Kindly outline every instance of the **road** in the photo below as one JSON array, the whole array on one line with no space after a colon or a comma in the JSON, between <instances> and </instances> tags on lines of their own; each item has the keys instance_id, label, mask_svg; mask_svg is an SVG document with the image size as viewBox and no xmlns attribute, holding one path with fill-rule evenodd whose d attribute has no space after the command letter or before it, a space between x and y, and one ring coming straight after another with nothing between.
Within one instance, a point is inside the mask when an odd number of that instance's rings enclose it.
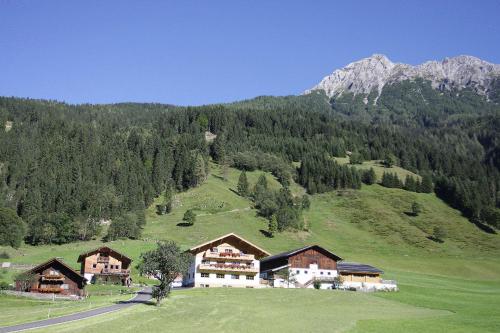
<instances>
[{"instance_id":1,"label":"road","mask_svg":"<svg viewBox=\"0 0 500 333\"><path fill-rule=\"evenodd\" d=\"M0 333L15 332L40 328L52 325L70 322L84 319L99 315L116 311L138 304L148 302L151 298L151 288L149 287L138 292L135 297L130 300L120 302L116 304L95 309L76 313L59 317L11 326L4 327L0 327Z\"/></svg>"}]
</instances>

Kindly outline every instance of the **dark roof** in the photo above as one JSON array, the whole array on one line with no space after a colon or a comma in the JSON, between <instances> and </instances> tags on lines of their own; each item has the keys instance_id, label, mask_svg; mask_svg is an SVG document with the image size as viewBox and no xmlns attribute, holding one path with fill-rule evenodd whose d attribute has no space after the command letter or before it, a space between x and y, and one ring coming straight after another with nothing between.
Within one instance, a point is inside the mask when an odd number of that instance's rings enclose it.
<instances>
[{"instance_id":1,"label":"dark roof","mask_svg":"<svg viewBox=\"0 0 500 333\"><path fill-rule=\"evenodd\" d=\"M52 266L55 264L59 264L65 268L80 280L86 280L86 278L65 263L61 260L57 258L53 258L27 271L28 272L32 273L36 273L36 272Z\"/></svg>"},{"instance_id":2,"label":"dark roof","mask_svg":"<svg viewBox=\"0 0 500 333\"><path fill-rule=\"evenodd\" d=\"M83 262L85 258L96 253L101 252L107 252L112 253L118 256L121 260L129 263L132 262L132 259L109 247L105 246L104 246L89 251L84 253L80 254L77 262Z\"/></svg>"},{"instance_id":3,"label":"dark roof","mask_svg":"<svg viewBox=\"0 0 500 333\"><path fill-rule=\"evenodd\" d=\"M313 248L334 259L338 261L343 259L332 252L331 252L323 248L318 245L310 245L301 248L285 252L271 256L261 259L261 264L264 263L276 260L282 259L286 259L296 254Z\"/></svg>"},{"instance_id":4,"label":"dark roof","mask_svg":"<svg viewBox=\"0 0 500 333\"><path fill-rule=\"evenodd\" d=\"M381 274L384 272L383 271L377 268L370 265L357 263L347 262L340 262L338 263L337 264L337 269L339 272L350 273L370 273Z\"/></svg>"}]
</instances>

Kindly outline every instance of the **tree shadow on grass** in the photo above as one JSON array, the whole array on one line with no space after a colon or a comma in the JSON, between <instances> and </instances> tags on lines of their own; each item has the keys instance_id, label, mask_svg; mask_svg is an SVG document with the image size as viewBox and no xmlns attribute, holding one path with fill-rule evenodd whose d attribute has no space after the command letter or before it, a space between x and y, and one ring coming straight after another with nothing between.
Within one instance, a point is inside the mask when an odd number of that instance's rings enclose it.
<instances>
[{"instance_id":1,"label":"tree shadow on grass","mask_svg":"<svg viewBox=\"0 0 500 333\"><path fill-rule=\"evenodd\" d=\"M476 221L471 222L478 228L483 231L490 234L496 234L497 232L491 227L487 225L477 221Z\"/></svg>"},{"instance_id":2,"label":"tree shadow on grass","mask_svg":"<svg viewBox=\"0 0 500 333\"><path fill-rule=\"evenodd\" d=\"M183 227L188 227L192 226L192 225L186 222L180 222L176 224L176 226Z\"/></svg>"},{"instance_id":3,"label":"tree shadow on grass","mask_svg":"<svg viewBox=\"0 0 500 333\"><path fill-rule=\"evenodd\" d=\"M443 243L445 242L441 239L439 239L431 235L426 237L428 238L426 239L428 239L437 243Z\"/></svg>"},{"instance_id":4,"label":"tree shadow on grass","mask_svg":"<svg viewBox=\"0 0 500 333\"><path fill-rule=\"evenodd\" d=\"M239 196L241 195L237 192L237 191L232 188L229 188L230 191Z\"/></svg>"},{"instance_id":5,"label":"tree shadow on grass","mask_svg":"<svg viewBox=\"0 0 500 333\"><path fill-rule=\"evenodd\" d=\"M404 214L411 217L415 217L419 215L417 214L416 214L410 211L405 211Z\"/></svg>"},{"instance_id":6,"label":"tree shadow on grass","mask_svg":"<svg viewBox=\"0 0 500 333\"><path fill-rule=\"evenodd\" d=\"M272 238L272 235L267 231L262 229L258 230L266 237L268 238Z\"/></svg>"}]
</instances>

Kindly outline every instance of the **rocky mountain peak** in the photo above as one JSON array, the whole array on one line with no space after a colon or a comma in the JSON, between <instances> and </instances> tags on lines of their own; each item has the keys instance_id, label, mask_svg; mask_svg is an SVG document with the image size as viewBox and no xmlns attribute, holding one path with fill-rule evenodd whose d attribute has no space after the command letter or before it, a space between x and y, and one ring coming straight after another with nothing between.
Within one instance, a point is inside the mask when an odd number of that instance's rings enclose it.
<instances>
[{"instance_id":1,"label":"rocky mountain peak","mask_svg":"<svg viewBox=\"0 0 500 333\"><path fill-rule=\"evenodd\" d=\"M437 89L461 89L469 87L473 89L479 94L488 95L488 90L493 80L500 75L500 65L493 64L472 56L462 55L445 59L441 61L429 61L423 64L415 66L390 61L385 55L375 54L371 56L349 64L342 69L338 69L323 79L319 84L305 92L306 94L313 91L322 90L330 97L339 96L347 92L355 94L368 94L375 90L379 95L385 85L406 80L412 80L416 78L422 78L430 81L433 87Z\"/></svg>"}]
</instances>

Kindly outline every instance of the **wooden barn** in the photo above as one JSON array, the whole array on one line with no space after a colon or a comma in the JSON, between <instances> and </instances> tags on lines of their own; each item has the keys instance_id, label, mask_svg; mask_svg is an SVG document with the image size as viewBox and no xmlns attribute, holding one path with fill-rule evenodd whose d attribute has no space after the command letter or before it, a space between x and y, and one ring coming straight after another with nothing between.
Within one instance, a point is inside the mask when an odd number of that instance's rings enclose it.
<instances>
[{"instance_id":1,"label":"wooden barn","mask_svg":"<svg viewBox=\"0 0 500 333\"><path fill-rule=\"evenodd\" d=\"M132 259L108 247L105 246L80 254L78 261L81 265L81 273L89 282L93 283L97 282L119 284L129 286L131 282L130 277L130 268Z\"/></svg>"},{"instance_id":2,"label":"wooden barn","mask_svg":"<svg viewBox=\"0 0 500 333\"><path fill-rule=\"evenodd\" d=\"M66 295L70 295L83 296L86 279L80 274L67 265L61 260L54 258L44 263L43 263L24 273L16 280L16 290L26 292L51 293Z\"/></svg>"},{"instance_id":3,"label":"wooden barn","mask_svg":"<svg viewBox=\"0 0 500 333\"><path fill-rule=\"evenodd\" d=\"M282 253L262 259L260 265L261 271L261 278L267 281L271 285L275 287L296 288L312 288L315 282L319 283L321 288L332 288L336 282L337 272L337 262L343 259L331 252L317 245L313 245Z\"/></svg>"}]
</instances>

